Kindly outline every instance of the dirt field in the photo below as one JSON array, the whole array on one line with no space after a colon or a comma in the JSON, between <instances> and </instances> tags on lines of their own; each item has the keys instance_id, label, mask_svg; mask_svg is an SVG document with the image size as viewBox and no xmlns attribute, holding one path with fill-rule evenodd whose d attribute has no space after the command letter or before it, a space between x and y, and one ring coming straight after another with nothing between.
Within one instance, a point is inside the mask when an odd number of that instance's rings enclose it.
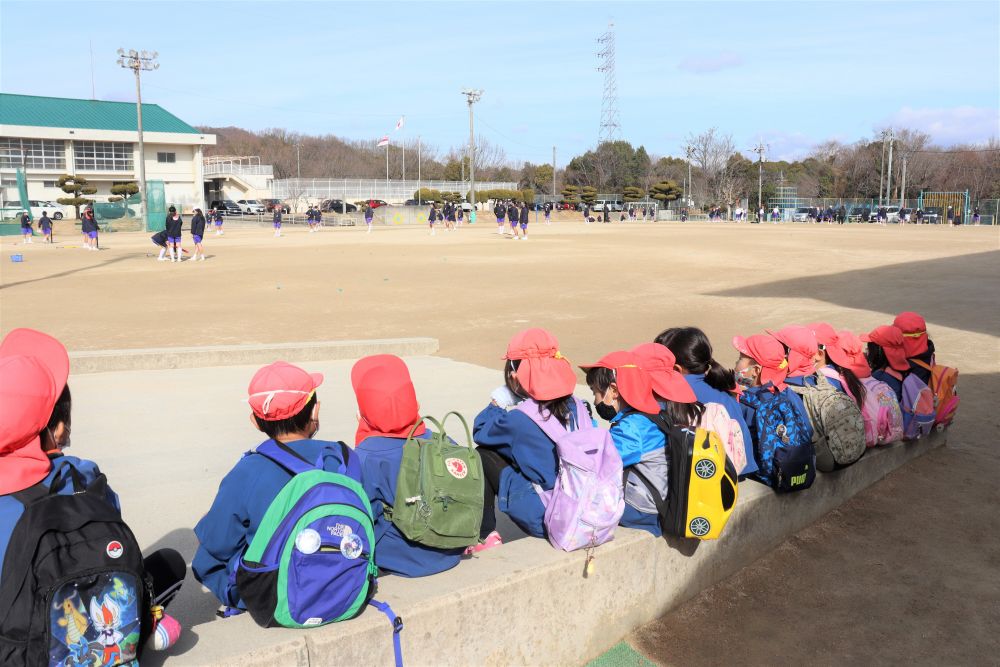
<instances>
[{"instance_id":1,"label":"dirt field","mask_svg":"<svg viewBox=\"0 0 1000 667\"><path fill-rule=\"evenodd\" d=\"M19 237L4 237L0 255L0 332L29 325L58 335L72 350L428 335L441 340L441 355L497 367L509 336L523 326L545 326L557 334L569 359L585 363L606 352L650 339L667 326L698 324L710 335L723 364L735 360L730 338L789 323L821 320L862 331L890 321L895 312L914 309L925 315L942 363L961 367L963 404L948 445L889 477L742 572L629 639L650 657L663 664L717 664L739 654L758 665L805 659L821 663L995 663L1000 644L995 629L1000 621L1000 496L997 492L1000 372L1000 233L996 228L797 225L620 224L584 226L580 221L532 225L528 242L502 239L482 220L474 226L430 237L425 229L326 229L316 235L295 227L276 240L267 228L228 226L225 237L206 237L207 262L173 264L156 262L146 234L105 234L99 254L81 250L76 235L53 247L12 245ZM24 263L11 263L12 252L23 252Z\"/></svg>"}]
</instances>

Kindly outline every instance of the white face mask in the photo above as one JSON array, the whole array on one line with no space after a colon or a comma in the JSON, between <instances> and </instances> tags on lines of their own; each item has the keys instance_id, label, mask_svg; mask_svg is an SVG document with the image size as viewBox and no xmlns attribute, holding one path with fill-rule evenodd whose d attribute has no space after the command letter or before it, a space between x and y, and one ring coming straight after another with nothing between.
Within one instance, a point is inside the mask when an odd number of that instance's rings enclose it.
<instances>
[{"instance_id":1,"label":"white face mask","mask_svg":"<svg viewBox=\"0 0 1000 667\"><path fill-rule=\"evenodd\" d=\"M753 387L756 378L752 375L748 376L746 373L754 368L752 365L744 369L735 373L735 379L737 384L746 387Z\"/></svg>"}]
</instances>

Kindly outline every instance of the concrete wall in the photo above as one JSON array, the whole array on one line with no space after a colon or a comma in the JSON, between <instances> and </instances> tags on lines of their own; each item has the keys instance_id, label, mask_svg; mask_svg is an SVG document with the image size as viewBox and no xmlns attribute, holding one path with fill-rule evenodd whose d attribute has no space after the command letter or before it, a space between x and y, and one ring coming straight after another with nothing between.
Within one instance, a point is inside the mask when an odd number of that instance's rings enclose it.
<instances>
[{"instance_id":1,"label":"concrete wall","mask_svg":"<svg viewBox=\"0 0 1000 667\"><path fill-rule=\"evenodd\" d=\"M402 637L404 660L408 665L579 665L602 653L630 631L654 619L759 558L787 538L908 461L945 442L943 433L918 441L869 451L862 460L847 469L819 476L811 490L782 496L754 482L742 482L737 507L720 541L701 543L676 539L656 539L644 532L619 528L614 541L597 549L592 576L584 577L584 552L563 553L539 539L523 538L482 553L448 572L424 579L383 578L377 598L389 602L404 622ZM392 665L393 656L389 621L371 608L357 619L309 631L277 629L261 631L246 614L198 628L198 647L171 663L237 665L244 667L284 665ZM780 579L775 580L775 593L780 595Z\"/></svg>"}]
</instances>

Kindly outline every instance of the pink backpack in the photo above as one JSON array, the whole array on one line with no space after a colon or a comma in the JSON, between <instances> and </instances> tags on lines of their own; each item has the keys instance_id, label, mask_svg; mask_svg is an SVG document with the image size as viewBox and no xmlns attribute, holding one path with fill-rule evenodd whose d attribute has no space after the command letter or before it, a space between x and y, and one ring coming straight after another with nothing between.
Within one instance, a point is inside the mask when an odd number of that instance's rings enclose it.
<instances>
[{"instance_id":1,"label":"pink backpack","mask_svg":"<svg viewBox=\"0 0 1000 667\"><path fill-rule=\"evenodd\" d=\"M712 402L704 403L704 411L699 422L698 426L706 430L715 432L722 442L725 452L738 474L744 470L747 464L745 444L742 430L736 420L731 418L728 412L722 404Z\"/></svg>"},{"instance_id":2,"label":"pink backpack","mask_svg":"<svg viewBox=\"0 0 1000 667\"><path fill-rule=\"evenodd\" d=\"M866 445L870 447L889 444L903 439L903 419L900 406L892 389L885 383L869 376L860 380L866 389L865 399L863 403L862 410L865 426Z\"/></svg>"},{"instance_id":3,"label":"pink backpack","mask_svg":"<svg viewBox=\"0 0 1000 667\"><path fill-rule=\"evenodd\" d=\"M624 510L623 467L621 459L608 430L594 426L584 403L574 397L578 425L576 430L568 431L554 416L542 417L537 402L529 399L521 402L516 408L528 416L554 442L558 461L558 472L552 491L537 491L545 507L544 523L549 541L553 546L568 551L596 546L613 539L615 530Z\"/></svg>"}]
</instances>

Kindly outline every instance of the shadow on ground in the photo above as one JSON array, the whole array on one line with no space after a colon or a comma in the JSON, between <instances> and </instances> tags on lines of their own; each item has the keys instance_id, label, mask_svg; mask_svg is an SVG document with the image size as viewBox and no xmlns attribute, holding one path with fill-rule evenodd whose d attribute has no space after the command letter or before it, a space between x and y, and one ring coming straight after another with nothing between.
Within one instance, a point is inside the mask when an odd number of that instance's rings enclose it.
<instances>
[{"instance_id":1,"label":"shadow on ground","mask_svg":"<svg viewBox=\"0 0 1000 667\"><path fill-rule=\"evenodd\" d=\"M961 390L966 401L946 444L889 475L743 570L660 619L634 632L627 641L661 665L716 665L731 662L733 654L749 665L804 663L823 665L860 664L991 664L1000 649L1000 555L996 537L1000 532L1000 492L996 484L1000 463L996 442L1000 419L995 408L1000 386L1000 374L961 376Z\"/></svg>"},{"instance_id":2,"label":"shadow on ground","mask_svg":"<svg viewBox=\"0 0 1000 667\"><path fill-rule=\"evenodd\" d=\"M992 250L982 253L896 264L875 268L762 283L710 293L714 296L764 298L811 298L854 309L874 310L893 315L902 309L918 310L929 323L975 332L996 335L1000 332L1000 311L996 297L1000 290L1000 251ZM837 255L831 255L829 263L817 268L824 271L836 267ZM970 289L955 289L955 278L959 274ZM884 285L895 285L894 290L879 289ZM899 304L912 304L901 309Z\"/></svg>"}]
</instances>

